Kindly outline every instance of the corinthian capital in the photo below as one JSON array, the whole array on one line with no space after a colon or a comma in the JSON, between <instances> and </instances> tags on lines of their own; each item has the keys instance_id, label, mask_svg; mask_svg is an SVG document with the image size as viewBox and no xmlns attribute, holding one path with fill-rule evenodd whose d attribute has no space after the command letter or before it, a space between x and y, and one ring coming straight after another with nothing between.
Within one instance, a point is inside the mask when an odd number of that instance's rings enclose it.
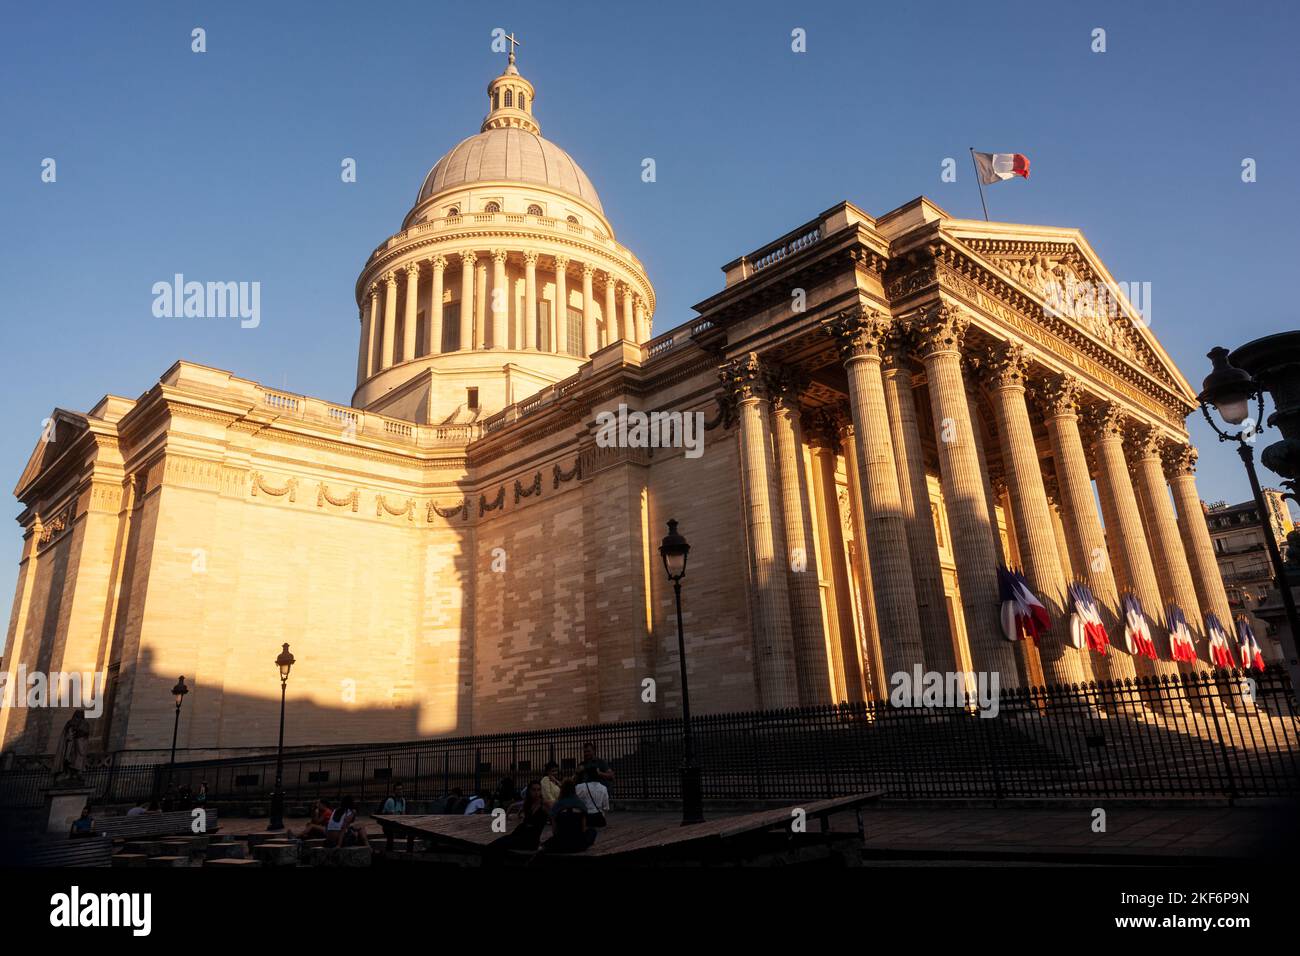
<instances>
[{"instance_id":1,"label":"corinthian capital","mask_svg":"<svg viewBox=\"0 0 1300 956\"><path fill-rule=\"evenodd\" d=\"M570 257L562 255L557 255L554 257L555 269L556 273L567 274L567 269L571 261Z\"/></svg>"},{"instance_id":2,"label":"corinthian capital","mask_svg":"<svg viewBox=\"0 0 1300 956\"><path fill-rule=\"evenodd\" d=\"M846 362L855 358L881 355L886 336L893 322L887 315L869 307L855 307L841 312L823 323L822 329L834 339L842 360Z\"/></svg>"},{"instance_id":3,"label":"corinthian capital","mask_svg":"<svg viewBox=\"0 0 1300 956\"><path fill-rule=\"evenodd\" d=\"M420 269L419 261L412 261L404 267L407 274L408 280L418 280Z\"/></svg>"},{"instance_id":4,"label":"corinthian capital","mask_svg":"<svg viewBox=\"0 0 1300 956\"><path fill-rule=\"evenodd\" d=\"M1102 401L1092 406L1084 413L1083 420L1090 433L1090 440L1095 442L1107 440L1123 440L1125 433L1127 419L1121 408L1114 403Z\"/></svg>"},{"instance_id":5,"label":"corinthian capital","mask_svg":"<svg viewBox=\"0 0 1300 956\"><path fill-rule=\"evenodd\" d=\"M960 309L947 303L941 303L920 315L913 325L917 336L917 345L923 357L940 352L959 352L970 323Z\"/></svg>"},{"instance_id":6,"label":"corinthian capital","mask_svg":"<svg viewBox=\"0 0 1300 956\"><path fill-rule=\"evenodd\" d=\"M474 265L477 259L477 254L472 251L466 251L459 254L463 265L471 267Z\"/></svg>"},{"instance_id":7,"label":"corinthian capital","mask_svg":"<svg viewBox=\"0 0 1300 956\"><path fill-rule=\"evenodd\" d=\"M539 253L535 251L530 250L523 253L523 257L526 265L530 265L535 266L539 257Z\"/></svg>"},{"instance_id":8,"label":"corinthian capital","mask_svg":"<svg viewBox=\"0 0 1300 956\"><path fill-rule=\"evenodd\" d=\"M798 369L788 365L773 365L766 368L768 393L776 404L797 412L800 406L800 397L809 380L807 375Z\"/></svg>"},{"instance_id":9,"label":"corinthian capital","mask_svg":"<svg viewBox=\"0 0 1300 956\"><path fill-rule=\"evenodd\" d=\"M389 271L383 275L383 280L388 287L392 288L396 287L398 280L396 271Z\"/></svg>"},{"instance_id":10,"label":"corinthian capital","mask_svg":"<svg viewBox=\"0 0 1300 956\"><path fill-rule=\"evenodd\" d=\"M495 264L504 264L508 257L508 251L500 248L491 250L491 256Z\"/></svg>"},{"instance_id":11,"label":"corinthian capital","mask_svg":"<svg viewBox=\"0 0 1300 956\"><path fill-rule=\"evenodd\" d=\"M1072 416L1078 414L1083 391L1082 386L1078 379L1072 376L1063 374L1051 376L1035 386L1033 390L1034 396L1044 416L1048 418Z\"/></svg>"},{"instance_id":12,"label":"corinthian capital","mask_svg":"<svg viewBox=\"0 0 1300 956\"><path fill-rule=\"evenodd\" d=\"M440 272L444 270L447 264L447 258L441 254L436 254L429 258L429 262L432 268L436 272Z\"/></svg>"},{"instance_id":13,"label":"corinthian capital","mask_svg":"<svg viewBox=\"0 0 1300 956\"><path fill-rule=\"evenodd\" d=\"M1012 342L996 344L985 351L980 370L987 385L991 388L1025 388L1029 366L1029 358L1022 345Z\"/></svg>"},{"instance_id":14,"label":"corinthian capital","mask_svg":"<svg viewBox=\"0 0 1300 956\"><path fill-rule=\"evenodd\" d=\"M1189 444L1182 444L1170 443L1162 450L1166 476L1170 479L1178 477L1194 475L1199 453L1196 448Z\"/></svg>"},{"instance_id":15,"label":"corinthian capital","mask_svg":"<svg viewBox=\"0 0 1300 956\"><path fill-rule=\"evenodd\" d=\"M751 352L726 364L718 372L724 386L737 402L766 399L768 395L768 375L766 367L755 352Z\"/></svg>"},{"instance_id":16,"label":"corinthian capital","mask_svg":"<svg viewBox=\"0 0 1300 956\"><path fill-rule=\"evenodd\" d=\"M1152 458L1160 460L1166 440L1164 432L1158 427L1147 423L1138 423L1130 427L1127 437L1136 456L1140 459Z\"/></svg>"}]
</instances>

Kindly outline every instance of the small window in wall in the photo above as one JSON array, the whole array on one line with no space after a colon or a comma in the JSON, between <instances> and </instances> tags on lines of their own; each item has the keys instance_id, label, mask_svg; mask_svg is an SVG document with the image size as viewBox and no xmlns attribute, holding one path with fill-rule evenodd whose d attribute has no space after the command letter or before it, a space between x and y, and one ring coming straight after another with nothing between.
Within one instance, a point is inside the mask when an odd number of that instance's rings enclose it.
<instances>
[{"instance_id":1,"label":"small window in wall","mask_svg":"<svg viewBox=\"0 0 1300 956\"><path fill-rule=\"evenodd\" d=\"M513 107L513 90L507 89L504 94L504 106L508 108Z\"/></svg>"},{"instance_id":2,"label":"small window in wall","mask_svg":"<svg viewBox=\"0 0 1300 956\"><path fill-rule=\"evenodd\" d=\"M442 342L440 351L444 353L457 351L460 347L460 335L459 320L460 306L458 302L443 304Z\"/></svg>"},{"instance_id":3,"label":"small window in wall","mask_svg":"<svg viewBox=\"0 0 1300 956\"><path fill-rule=\"evenodd\" d=\"M530 204L527 209L527 213L530 215L541 216L544 214L541 206L537 204Z\"/></svg>"},{"instance_id":4,"label":"small window in wall","mask_svg":"<svg viewBox=\"0 0 1300 956\"><path fill-rule=\"evenodd\" d=\"M471 411L477 411L479 408L479 389L476 387L467 387L467 408Z\"/></svg>"},{"instance_id":5,"label":"small window in wall","mask_svg":"<svg viewBox=\"0 0 1300 956\"><path fill-rule=\"evenodd\" d=\"M570 214L566 219L567 222L574 224L579 224L579 221L577 217Z\"/></svg>"},{"instance_id":6,"label":"small window in wall","mask_svg":"<svg viewBox=\"0 0 1300 956\"><path fill-rule=\"evenodd\" d=\"M499 92L494 91L492 95L492 107L495 111L495 109L499 108Z\"/></svg>"},{"instance_id":7,"label":"small window in wall","mask_svg":"<svg viewBox=\"0 0 1300 956\"><path fill-rule=\"evenodd\" d=\"M500 204L496 202L488 202L484 208L484 211L488 213L499 213L501 210Z\"/></svg>"},{"instance_id":8,"label":"small window in wall","mask_svg":"<svg viewBox=\"0 0 1300 956\"><path fill-rule=\"evenodd\" d=\"M447 211L447 217L456 217L460 215L460 209L456 206L452 206Z\"/></svg>"},{"instance_id":9,"label":"small window in wall","mask_svg":"<svg viewBox=\"0 0 1300 956\"><path fill-rule=\"evenodd\" d=\"M539 350L548 352L552 350L552 344L550 340L550 330L551 302L541 299L537 304L537 310L538 328L536 338Z\"/></svg>"},{"instance_id":10,"label":"small window in wall","mask_svg":"<svg viewBox=\"0 0 1300 956\"><path fill-rule=\"evenodd\" d=\"M518 108L523 111L526 107L526 95L522 91L518 97Z\"/></svg>"},{"instance_id":11,"label":"small window in wall","mask_svg":"<svg viewBox=\"0 0 1300 956\"><path fill-rule=\"evenodd\" d=\"M581 310L570 306L567 311L567 350L570 355L582 356L586 354L583 350L583 314Z\"/></svg>"}]
</instances>

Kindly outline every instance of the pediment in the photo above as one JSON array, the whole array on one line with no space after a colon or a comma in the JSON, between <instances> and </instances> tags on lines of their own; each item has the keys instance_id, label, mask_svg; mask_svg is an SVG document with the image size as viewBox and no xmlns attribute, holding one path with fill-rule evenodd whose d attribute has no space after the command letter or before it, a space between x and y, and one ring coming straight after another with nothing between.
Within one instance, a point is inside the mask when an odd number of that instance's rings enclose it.
<instances>
[{"instance_id":1,"label":"pediment","mask_svg":"<svg viewBox=\"0 0 1300 956\"><path fill-rule=\"evenodd\" d=\"M965 221L944 230L1042 306L1045 312L1075 328L1194 405L1197 395L1150 329L1150 284L1117 282L1078 230Z\"/></svg>"},{"instance_id":2,"label":"pediment","mask_svg":"<svg viewBox=\"0 0 1300 956\"><path fill-rule=\"evenodd\" d=\"M56 408L49 418L42 425L42 430L35 447L22 473L14 492L16 496L21 497L23 490L29 486L90 428L86 416Z\"/></svg>"}]
</instances>

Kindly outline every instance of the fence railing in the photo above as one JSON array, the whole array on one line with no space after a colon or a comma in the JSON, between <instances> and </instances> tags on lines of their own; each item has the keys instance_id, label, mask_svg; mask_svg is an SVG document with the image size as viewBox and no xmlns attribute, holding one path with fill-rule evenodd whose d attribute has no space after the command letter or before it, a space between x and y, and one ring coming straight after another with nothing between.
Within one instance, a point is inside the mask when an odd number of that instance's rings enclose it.
<instances>
[{"instance_id":1,"label":"fence railing","mask_svg":"<svg viewBox=\"0 0 1300 956\"><path fill-rule=\"evenodd\" d=\"M1300 725L1287 673L1276 668L1244 677L1238 672L1126 683L1012 690L996 696L985 717L973 706L901 707L872 703L698 716L692 722L706 799L806 799L880 788L895 796L919 798L1272 796L1300 794ZM680 719L660 719L402 743L353 746L285 754L284 788L290 804L352 795L364 806L379 802L400 781L409 800L437 800L458 786L465 792L493 788L507 775L520 785L541 776L548 760L559 763L562 777L576 771L587 740L615 770L614 799L676 800L682 751ZM266 804L274 784L274 755L178 763L170 776L176 787L206 784L210 800ZM157 796L167 777L166 764L102 768L86 776L98 803L125 803ZM0 772L0 807L37 806L51 781L49 772Z\"/></svg>"}]
</instances>

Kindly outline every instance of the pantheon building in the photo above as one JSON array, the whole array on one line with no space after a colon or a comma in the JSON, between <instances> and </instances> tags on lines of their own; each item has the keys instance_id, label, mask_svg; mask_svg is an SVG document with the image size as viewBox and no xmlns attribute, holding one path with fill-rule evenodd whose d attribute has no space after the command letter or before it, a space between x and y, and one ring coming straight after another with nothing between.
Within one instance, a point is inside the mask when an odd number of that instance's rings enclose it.
<instances>
[{"instance_id":1,"label":"pantheon building","mask_svg":"<svg viewBox=\"0 0 1300 956\"><path fill-rule=\"evenodd\" d=\"M96 673L104 680L103 712L92 720L92 751L164 750L171 741L177 675L190 685L178 734L182 753L205 757L275 744L280 703L275 657L286 642L297 659L288 684L287 744L332 744L485 733L676 715L680 706L674 594L656 552L671 518L691 543L683 606L693 707L708 713L880 699L899 670L998 672L1002 688L1177 673L1163 626L1170 605L1183 611L1206 662L1205 613L1231 620L1196 488L1186 426L1194 392L1123 296L1060 296L1061 290L1113 290L1115 281L1077 229L956 219L924 197L875 217L844 201L724 265L722 286L687 319L657 316L651 278L607 218L591 179L567 152L542 137L535 90L511 58L489 85L482 129L453 147L430 170L396 232L367 256L356 283L356 324L338 346L356 349L356 385L349 406L292 393L182 360L136 398L108 395L84 413L57 409L17 484L23 551L2 664L12 684L31 671ZM598 418L620 410L684 414L701 423L702 449L599 440ZM1004 637L999 621L998 566L1018 567L1055 620L1040 646ZM69 710L3 709L3 750L48 754ZM1070 644L1066 587L1077 580L1095 593L1113 644L1105 656ZM1127 654L1116 613L1129 592L1147 609L1161 661Z\"/></svg>"}]
</instances>

